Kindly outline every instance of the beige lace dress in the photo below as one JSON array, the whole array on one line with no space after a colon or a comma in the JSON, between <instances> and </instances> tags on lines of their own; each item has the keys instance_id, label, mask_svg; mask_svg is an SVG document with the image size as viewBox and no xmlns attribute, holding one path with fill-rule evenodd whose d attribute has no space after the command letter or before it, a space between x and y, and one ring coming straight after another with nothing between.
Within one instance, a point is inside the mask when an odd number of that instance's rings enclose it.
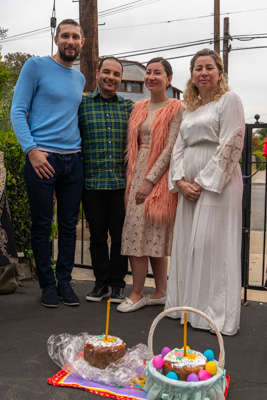
<instances>
[{"instance_id":1,"label":"beige lace dress","mask_svg":"<svg viewBox=\"0 0 267 400\"><path fill-rule=\"evenodd\" d=\"M168 104L169 100L162 103L152 103L150 101L147 105L148 113L146 120L141 125L138 139L139 143L139 149L129 194L129 198L126 211L126 215L122 235L122 246L121 253L124 255L161 257L166 255L170 255L173 230L173 225L169 225L159 226L154 223L148 223L144 217L144 203L136 205L135 196L137 191L146 179L155 185L169 166L172 149L176 140L179 131L183 110L179 110L170 123L168 139L166 146L146 177L145 175L146 165L149 150L151 125L154 120L156 111Z\"/></svg>"}]
</instances>

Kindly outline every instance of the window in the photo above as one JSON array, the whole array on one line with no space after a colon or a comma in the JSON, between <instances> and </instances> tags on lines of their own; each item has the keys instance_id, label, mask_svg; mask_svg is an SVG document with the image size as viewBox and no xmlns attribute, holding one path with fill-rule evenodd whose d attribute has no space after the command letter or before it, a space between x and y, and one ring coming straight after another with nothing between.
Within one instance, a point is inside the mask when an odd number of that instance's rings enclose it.
<instances>
[{"instance_id":1,"label":"window","mask_svg":"<svg viewBox=\"0 0 267 400\"><path fill-rule=\"evenodd\" d=\"M132 82L131 85L131 92L143 93L142 92L142 87L144 85L140 82Z\"/></svg>"},{"instance_id":2,"label":"window","mask_svg":"<svg viewBox=\"0 0 267 400\"><path fill-rule=\"evenodd\" d=\"M124 81L122 81L118 88L118 91L121 92L126 92L127 91L126 82Z\"/></svg>"},{"instance_id":3,"label":"window","mask_svg":"<svg viewBox=\"0 0 267 400\"><path fill-rule=\"evenodd\" d=\"M143 82L136 82L126 81L122 81L119 87L118 88L118 92L138 93L142 93L143 91Z\"/></svg>"}]
</instances>

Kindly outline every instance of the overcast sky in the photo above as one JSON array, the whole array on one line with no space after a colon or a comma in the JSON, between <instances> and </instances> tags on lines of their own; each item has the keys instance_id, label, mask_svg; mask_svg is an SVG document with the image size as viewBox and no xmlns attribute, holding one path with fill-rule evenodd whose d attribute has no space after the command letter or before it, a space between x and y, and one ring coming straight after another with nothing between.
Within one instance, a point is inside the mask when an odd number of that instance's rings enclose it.
<instances>
[{"instance_id":1,"label":"overcast sky","mask_svg":"<svg viewBox=\"0 0 267 400\"><path fill-rule=\"evenodd\" d=\"M209 39L213 40L214 24L213 20L214 6L214 0L112 0L98 0L99 24L99 55L123 53L127 54L131 51L185 44L187 47L126 58L144 63L153 57L158 56L169 58L174 70L173 85L184 91L189 76L189 63L191 57L175 58L190 55L205 47L213 48L213 44L201 44L188 47L188 43ZM223 24L225 16L230 18L230 35L248 39L242 40L235 39L231 42L232 50L229 55L229 84L232 90L239 94L244 104L246 123L253 123L255 113L261 114L261 122L267 122L267 0L221 0L220 9L221 14L220 25L220 36L223 37ZM27 36L15 36L44 28L49 28L53 8L54 0L1 0L0 27L8 30L8 36L6 40L0 41L2 57L7 53L20 52L42 56L51 54L51 36L50 29L43 29ZM66 18L79 19L79 3L71 0L55 0L57 23ZM131 10L109 13L103 12L131 3ZM266 37L255 39L250 38L257 35Z\"/></svg>"}]
</instances>

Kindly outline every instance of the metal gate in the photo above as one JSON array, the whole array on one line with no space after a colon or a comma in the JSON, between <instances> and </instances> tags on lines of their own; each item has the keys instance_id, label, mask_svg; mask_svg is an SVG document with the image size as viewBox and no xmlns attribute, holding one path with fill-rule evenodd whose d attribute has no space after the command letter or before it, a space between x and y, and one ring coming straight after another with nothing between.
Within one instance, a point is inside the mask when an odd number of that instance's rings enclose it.
<instances>
[{"instance_id":1,"label":"metal gate","mask_svg":"<svg viewBox=\"0 0 267 400\"><path fill-rule=\"evenodd\" d=\"M256 154L253 158L252 145L252 135L254 129L267 128L267 124L262 124L258 122L259 116L255 115L256 123L252 124L246 124L244 146L241 165L244 187L243 197L242 216L242 251L241 255L242 261L242 285L244 288L244 303L247 302L247 289L260 290L265 290L265 260L266 238L266 169L265 172L265 179L262 188L264 201L262 205L263 225L263 236L261 254L262 254L261 267L261 285L250 284L250 246L252 230L251 229L251 221L253 217L252 210L252 202L251 202L253 186L253 178L261 169L264 163L266 167L266 161L263 161L261 157ZM260 165L257 170L257 165L260 160Z\"/></svg>"},{"instance_id":2,"label":"metal gate","mask_svg":"<svg viewBox=\"0 0 267 400\"><path fill-rule=\"evenodd\" d=\"M267 128L267 124L258 123L258 119L255 124L246 124L246 127L244 143L244 148L242 154L241 168L243 177L244 189L243 195L242 216L242 250L241 254L242 266L242 287L244 287L244 303L247 302L247 289L260 290L265 290L265 260L266 238L266 186L267 170L265 170L264 201L263 208L264 208L263 213L264 216L263 221L263 241L261 253L262 255L261 266L262 270L261 275L261 285L249 284L250 260L251 221L251 204L251 197L253 184L252 183L253 178L261 168L264 163L266 166L266 161L263 161L261 157L257 156L256 157L260 158L261 165L256 171L252 172L255 168L252 167L258 162L253 160L252 145L252 134L254 129ZM88 244L84 245L84 225L83 214L80 222L81 226L81 244L80 242L81 249L79 261L75 263L75 267L92 269L92 266L84 262L84 252L89 252ZM149 277L152 277L152 274L148 274Z\"/></svg>"}]
</instances>

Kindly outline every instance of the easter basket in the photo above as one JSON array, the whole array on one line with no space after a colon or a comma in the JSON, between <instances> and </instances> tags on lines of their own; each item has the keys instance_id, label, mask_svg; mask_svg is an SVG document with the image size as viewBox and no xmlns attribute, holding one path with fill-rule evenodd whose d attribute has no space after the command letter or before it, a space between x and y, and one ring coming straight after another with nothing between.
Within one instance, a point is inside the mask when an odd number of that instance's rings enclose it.
<instances>
[{"instance_id":1,"label":"easter basket","mask_svg":"<svg viewBox=\"0 0 267 400\"><path fill-rule=\"evenodd\" d=\"M149 331L148 342L148 348L150 360L147 362L147 366L145 372L146 380L145 389L148 393L147 398L149 400L159 399L168 400L223 400L225 399L226 388L227 384L224 367L225 359L225 354L222 336L214 322L204 313L196 309L189 307L174 307L161 312L154 320ZM217 374L211 377L210 379L196 382L191 382L169 379L153 366L153 337L156 326L160 320L169 314L178 311L186 311L196 313L198 314L208 321L214 330L217 336L220 350L219 356L219 360L215 361L217 365Z\"/></svg>"}]
</instances>

